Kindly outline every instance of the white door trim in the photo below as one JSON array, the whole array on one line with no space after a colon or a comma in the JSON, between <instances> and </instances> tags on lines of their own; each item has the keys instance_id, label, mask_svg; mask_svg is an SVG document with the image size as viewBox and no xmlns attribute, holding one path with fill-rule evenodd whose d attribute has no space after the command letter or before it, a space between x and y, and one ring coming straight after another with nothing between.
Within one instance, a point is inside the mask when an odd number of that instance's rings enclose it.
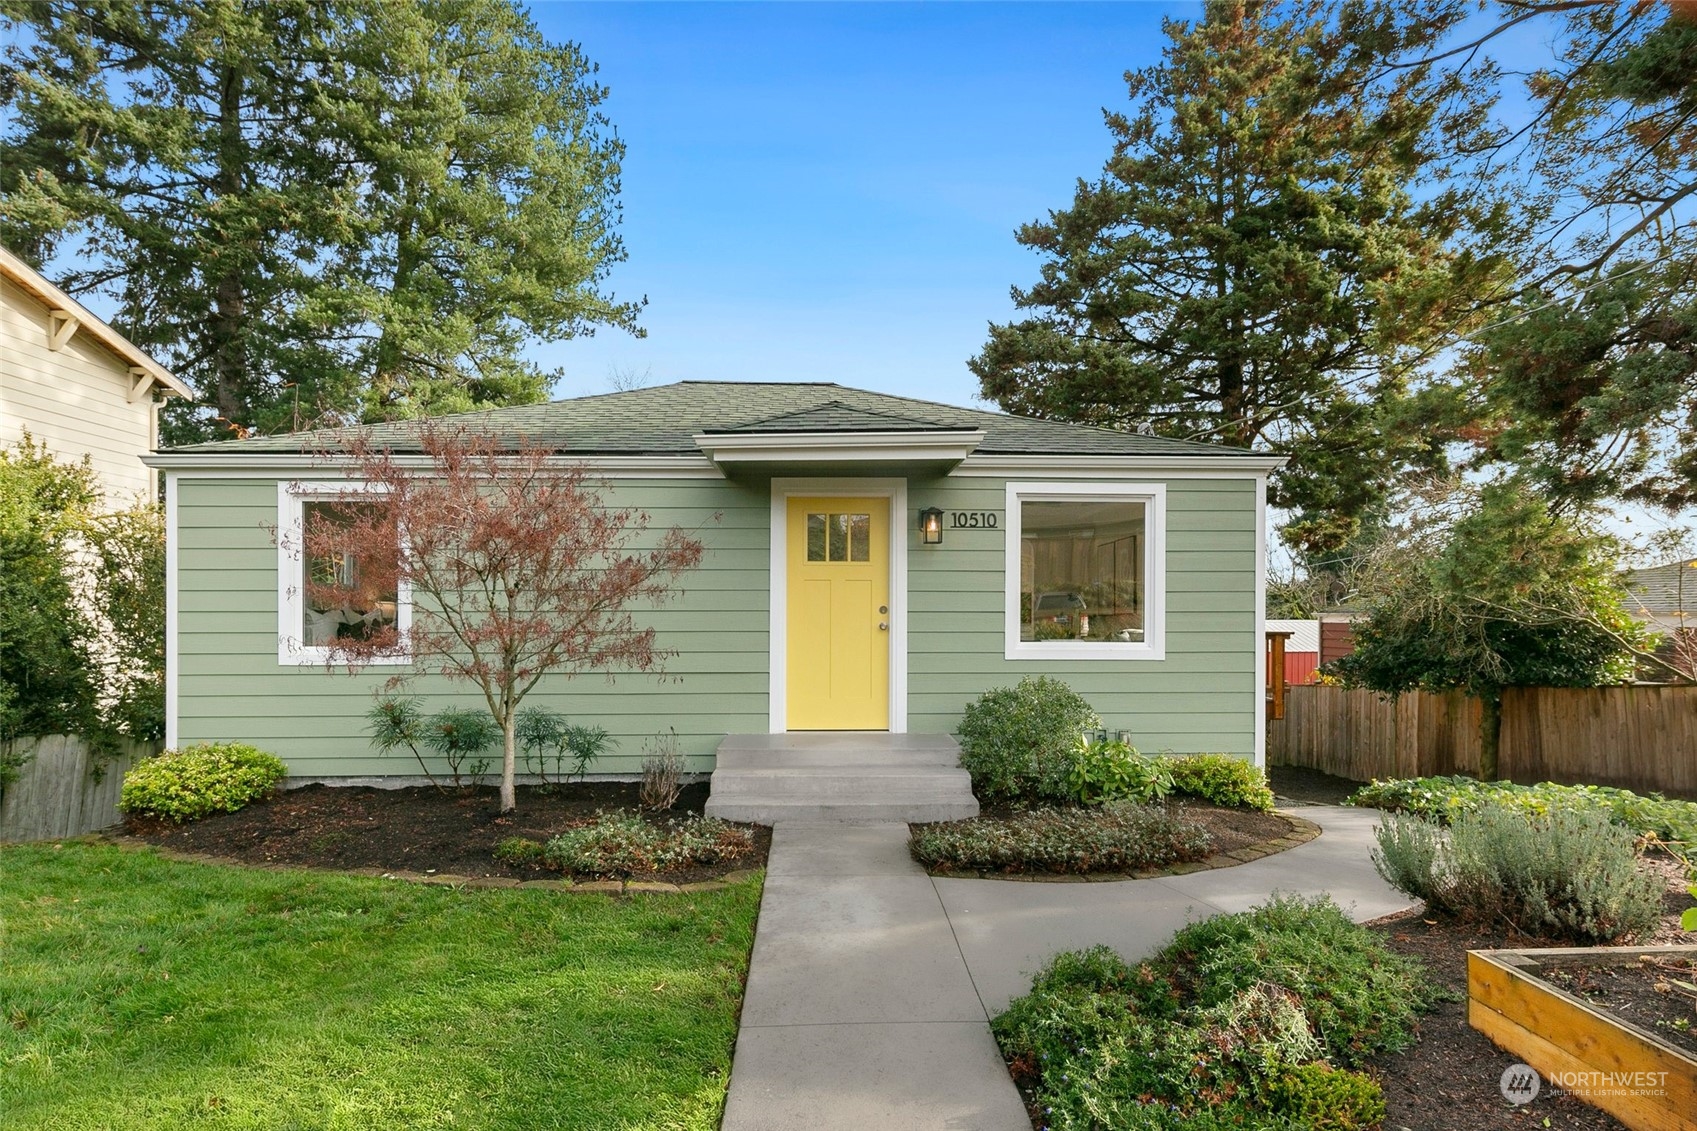
<instances>
[{"instance_id":1,"label":"white door trim","mask_svg":"<svg viewBox=\"0 0 1697 1131\"><path fill-rule=\"evenodd\" d=\"M889 733L907 733L907 482L905 478L774 478L771 483L769 666L769 729L774 734L787 733L787 514L789 497L881 497L889 499Z\"/></svg>"}]
</instances>

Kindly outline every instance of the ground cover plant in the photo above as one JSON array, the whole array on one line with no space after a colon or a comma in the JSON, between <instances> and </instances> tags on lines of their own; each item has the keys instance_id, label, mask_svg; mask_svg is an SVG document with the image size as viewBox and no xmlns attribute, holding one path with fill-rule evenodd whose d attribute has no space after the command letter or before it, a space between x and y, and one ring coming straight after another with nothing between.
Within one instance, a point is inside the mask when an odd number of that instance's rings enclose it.
<instances>
[{"instance_id":1,"label":"ground cover plant","mask_svg":"<svg viewBox=\"0 0 1697 1131\"><path fill-rule=\"evenodd\" d=\"M285 764L274 755L240 743L207 743L141 760L126 773L120 792L119 809L127 814L180 822L196 820L218 812L233 812L276 791L288 773Z\"/></svg>"},{"instance_id":2,"label":"ground cover plant","mask_svg":"<svg viewBox=\"0 0 1697 1131\"><path fill-rule=\"evenodd\" d=\"M755 878L709 894L617 897L522 890L471 891L356 877L182 863L103 845L67 844L0 848L0 1003L0 1108L8 1131L79 1131L123 1127L134 1131L413 1128L503 1129L716 1128L722 1104L760 888Z\"/></svg>"},{"instance_id":3,"label":"ground cover plant","mask_svg":"<svg viewBox=\"0 0 1697 1131\"><path fill-rule=\"evenodd\" d=\"M1455 812L1447 830L1435 821L1408 814L1391 814L1378 829L1374 863L1387 882L1438 911L1471 921L1499 922L1530 937L1608 944L1652 929L1661 917L1665 882L1640 869L1636 835L1596 810L1555 809L1542 813L1488 803L1476 809Z\"/></svg>"},{"instance_id":4,"label":"ground cover plant","mask_svg":"<svg viewBox=\"0 0 1697 1131\"><path fill-rule=\"evenodd\" d=\"M1132 967L1106 948L1059 955L1037 976L1030 994L1011 1003L991 1024L1011 1070L1047 1126L1057 1131L1105 1127L1207 1129L1222 1127L1342 1129L1376 1127L1385 1114L1378 1084L1357 1070L1371 1057L1412 1044L1419 1015L1440 999L1417 962L1394 955L1370 932L1355 925L1329 900L1276 899L1248 913L1215 917L1184 929L1150 961Z\"/></svg>"},{"instance_id":5,"label":"ground cover plant","mask_svg":"<svg viewBox=\"0 0 1697 1131\"><path fill-rule=\"evenodd\" d=\"M1162 806L1121 801L1107 803L1097 808L1046 808L915 827L910 843L914 857L928 868L945 871L1038 872L1067 873L1114 872L1152 868L1205 858L1213 849L1213 841L1204 827L1180 813Z\"/></svg>"},{"instance_id":6,"label":"ground cover plant","mask_svg":"<svg viewBox=\"0 0 1697 1131\"><path fill-rule=\"evenodd\" d=\"M1488 804L1542 815L1558 809L1597 811L1606 814L1610 820L1639 834L1653 834L1662 840L1697 846L1697 802L1669 799L1656 794L1644 796L1625 789L1592 785L1563 785L1547 782L1526 786L1505 781L1480 781L1463 775L1409 779L1376 780L1358 789L1346 804L1406 812L1448 823L1459 813L1475 811Z\"/></svg>"},{"instance_id":7,"label":"ground cover plant","mask_svg":"<svg viewBox=\"0 0 1697 1131\"><path fill-rule=\"evenodd\" d=\"M656 823L634 813L603 813L592 822L565 830L544 845L539 859L551 867L573 874L625 876L666 872L743 859L754 853L755 843L751 829L709 817L692 817Z\"/></svg>"}]
</instances>

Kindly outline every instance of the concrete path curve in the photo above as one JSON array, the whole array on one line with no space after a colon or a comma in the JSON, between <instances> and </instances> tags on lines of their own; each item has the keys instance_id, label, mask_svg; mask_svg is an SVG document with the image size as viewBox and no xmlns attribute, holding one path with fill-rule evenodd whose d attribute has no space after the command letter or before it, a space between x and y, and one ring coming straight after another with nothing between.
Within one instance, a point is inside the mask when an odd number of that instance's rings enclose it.
<instances>
[{"instance_id":1,"label":"concrete path curve","mask_svg":"<svg viewBox=\"0 0 1697 1131\"><path fill-rule=\"evenodd\" d=\"M905 823L780 822L776 824L723 1124L725 1131L893 1128L1027 1131L1030 1124L989 1032L988 1019L1029 988L1033 972L1056 952L1105 943L1132 961L1154 952L1187 922L1255 906L1274 892L1330 895L1360 922L1413 905L1379 878L1369 859L1376 811L1305 805L1299 814L1321 826L1323 835L1297 848L1236 867L1154 879L1105 882L1031 883L929 877L909 856Z\"/></svg>"}]
</instances>

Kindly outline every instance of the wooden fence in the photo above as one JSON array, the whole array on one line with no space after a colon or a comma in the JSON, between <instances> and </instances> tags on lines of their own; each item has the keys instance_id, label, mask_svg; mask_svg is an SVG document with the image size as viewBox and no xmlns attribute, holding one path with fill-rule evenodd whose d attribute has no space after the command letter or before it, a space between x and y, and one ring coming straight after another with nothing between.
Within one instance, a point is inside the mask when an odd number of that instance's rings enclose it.
<instances>
[{"instance_id":1,"label":"wooden fence","mask_svg":"<svg viewBox=\"0 0 1697 1131\"><path fill-rule=\"evenodd\" d=\"M57 735L13 740L7 752L28 757L16 780L4 786L0 801L0 842L38 840L80 835L115 823L122 818L116 806L124 773L139 758L157 752L157 746L127 743L118 756L106 759L92 758L86 741L79 737Z\"/></svg>"},{"instance_id":2,"label":"wooden fence","mask_svg":"<svg viewBox=\"0 0 1697 1131\"><path fill-rule=\"evenodd\" d=\"M1697 686L1628 686L1590 689L1510 689L1503 694L1498 776L1520 782L1550 781L1621 786L1638 791L1697 797ZM1287 691L1285 719L1268 723L1268 762L1304 766L1356 780L1478 772L1480 705L1458 693L1439 695L1413 693L1387 700L1371 692L1319 686L1296 686Z\"/></svg>"}]
</instances>

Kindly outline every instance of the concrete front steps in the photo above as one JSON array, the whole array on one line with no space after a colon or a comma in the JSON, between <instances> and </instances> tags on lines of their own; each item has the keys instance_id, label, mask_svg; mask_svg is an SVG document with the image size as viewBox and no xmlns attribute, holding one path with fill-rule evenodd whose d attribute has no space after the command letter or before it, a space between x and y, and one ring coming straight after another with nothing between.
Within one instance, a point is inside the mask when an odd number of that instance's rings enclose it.
<instances>
[{"instance_id":1,"label":"concrete front steps","mask_svg":"<svg viewBox=\"0 0 1697 1131\"><path fill-rule=\"evenodd\" d=\"M729 735L718 745L706 814L728 820L771 825L781 820L864 820L918 822L964 819L979 814L967 772L959 767L959 748L952 737L871 732L812 732L769 735Z\"/></svg>"}]
</instances>

